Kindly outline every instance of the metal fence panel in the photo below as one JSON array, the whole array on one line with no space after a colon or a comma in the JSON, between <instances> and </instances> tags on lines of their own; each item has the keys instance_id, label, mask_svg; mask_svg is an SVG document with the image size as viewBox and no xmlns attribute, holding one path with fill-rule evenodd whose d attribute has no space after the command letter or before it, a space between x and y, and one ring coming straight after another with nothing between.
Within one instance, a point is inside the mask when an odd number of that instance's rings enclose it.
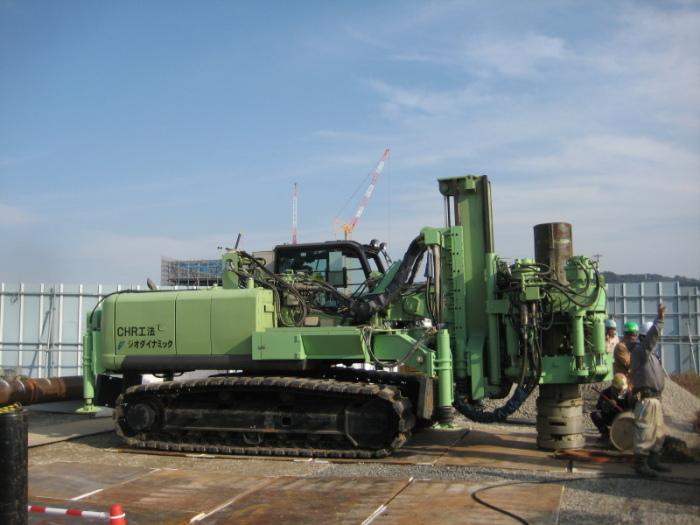
<instances>
[{"instance_id":1,"label":"metal fence panel","mask_svg":"<svg viewBox=\"0 0 700 525\"><path fill-rule=\"evenodd\" d=\"M99 284L93 285L0 283L0 369L32 377L81 375L82 341L85 316L105 294L127 288L140 289L140 286L127 287L114 284ZM624 322L633 321L640 323L654 320L659 300L667 304L667 319L661 346L663 364L669 373L697 370L700 336L700 286L681 286L676 282L645 282L641 283L617 283L608 285L608 311L621 328ZM187 287L161 286L160 289L183 289Z\"/></svg>"},{"instance_id":2,"label":"metal fence panel","mask_svg":"<svg viewBox=\"0 0 700 525\"><path fill-rule=\"evenodd\" d=\"M116 284L99 284L95 285L0 283L0 373L11 373L33 377L46 377L82 375L82 339L86 313L92 310L99 300L107 294L123 289L141 289L140 285L127 287ZM161 289L183 289L187 287L161 287Z\"/></svg>"},{"instance_id":3,"label":"metal fence panel","mask_svg":"<svg viewBox=\"0 0 700 525\"><path fill-rule=\"evenodd\" d=\"M700 286L682 286L677 282L644 282L642 283L616 283L607 285L608 297L608 309L610 316L617 321L620 333L625 322L634 321L641 324L655 319L658 303L663 302L667 307L663 338L660 344L660 353L664 367L670 373L678 372L697 371L700 354L698 344L700 337Z\"/></svg>"}]
</instances>

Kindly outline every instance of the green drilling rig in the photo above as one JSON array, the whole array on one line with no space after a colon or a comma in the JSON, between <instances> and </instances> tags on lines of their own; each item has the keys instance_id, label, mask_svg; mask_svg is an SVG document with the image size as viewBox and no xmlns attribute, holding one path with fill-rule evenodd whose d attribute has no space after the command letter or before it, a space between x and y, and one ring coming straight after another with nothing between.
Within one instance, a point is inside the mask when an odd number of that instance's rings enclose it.
<instances>
[{"instance_id":1,"label":"green drilling rig","mask_svg":"<svg viewBox=\"0 0 700 525\"><path fill-rule=\"evenodd\" d=\"M612 367L605 346L606 299L603 279L594 260L573 254L571 226L565 222L535 225L535 259L517 259L510 265L494 252L491 189L486 176L468 176L438 180L445 207L445 227L424 227L410 244L401 261L391 262L383 246L376 242L365 245L350 240L278 246L264 256L234 249L222 255L222 285L198 290L121 291L104 297L88 315L83 354L85 413L114 406L116 431L130 446L151 449L210 453L362 458L383 457L402 445L414 430L433 424L449 425L457 411L474 421L504 422L539 385L537 429L539 447L553 449L582 447L582 402L577 385L610 379ZM200 379L178 380L180 373L196 370L212 371ZM141 384L141 375L149 373L164 378L160 383ZM481 401L487 398L503 400L495 410L486 410Z\"/></svg>"}]
</instances>

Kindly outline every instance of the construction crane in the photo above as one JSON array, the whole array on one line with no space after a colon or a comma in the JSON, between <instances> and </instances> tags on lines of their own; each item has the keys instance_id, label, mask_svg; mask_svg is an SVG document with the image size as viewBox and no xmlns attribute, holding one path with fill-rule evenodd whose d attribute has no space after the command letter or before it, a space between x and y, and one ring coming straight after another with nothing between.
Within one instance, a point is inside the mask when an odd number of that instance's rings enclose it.
<instances>
[{"instance_id":1,"label":"construction crane","mask_svg":"<svg viewBox=\"0 0 700 525\"><path fill-rule=\"evenodd\" d=\"M294 182L293 185L292 210L292 244L297 245L298 216L298 186L296 182Z\"/></svg>"},{"instance_id":2,"label":"construction crane","mask_svg":"<svg viewBox=\"0 0 700 525\"><path fill-rule=\"evenodd\" d=\"M342 229L344 233L344 239L349 240L363 213L367 206L368 202L371 197L378 182L386 162L390 156L391 150L387 147L383 153L383 154L373 170L371 181L367 189L363 195L356 212L349 223L344 223L340 221Z\"/></svg>"}]
</instances>

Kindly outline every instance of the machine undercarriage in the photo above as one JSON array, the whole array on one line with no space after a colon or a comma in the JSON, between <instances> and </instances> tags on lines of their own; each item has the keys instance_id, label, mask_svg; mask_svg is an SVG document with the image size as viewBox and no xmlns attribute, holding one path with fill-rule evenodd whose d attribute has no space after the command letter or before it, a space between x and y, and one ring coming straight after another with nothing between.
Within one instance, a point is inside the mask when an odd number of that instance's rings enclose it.
<instances>
[{"instance_id":1,"label":"machine undercarriage","mask_svg":"<svg viewBox=\"0 0 700 525\"><path fill-rule=\"evenodd\" d=\"M387 382L367 382L383 374L360 374L354 375L362 380L353 381L330 378L259 376L217 376L199 380L175 381L130 387L117 401L115 418L119 435L131 446L159 450L228 454L301 456L348 458L374 458L387 456L407 440L415 423L415 409L409 398L403 395L399 383L411 382L410 377L403 381L400 374L386 374Z\"/></svg>"}]
</instances>

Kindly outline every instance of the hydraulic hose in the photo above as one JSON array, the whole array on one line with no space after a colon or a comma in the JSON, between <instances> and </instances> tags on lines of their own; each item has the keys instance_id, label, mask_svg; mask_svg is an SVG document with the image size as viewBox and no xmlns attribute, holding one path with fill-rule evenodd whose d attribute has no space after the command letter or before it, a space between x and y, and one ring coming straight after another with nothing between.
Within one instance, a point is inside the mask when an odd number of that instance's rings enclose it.
<instances>
[{"instance_id":1,"label":"hydraulic hose","mask_svg":"<svg viewBox=\"0 0 700 525\"><path fill-rule=\"evenodd\" d=\"M464 416L474 421L484 423L495 423L504 421L519 408L529 395L530 393L522 387L518 386L509 400L502 406L496 409L492 412L487 412L482 409L473 406L459 398L459 396L455 396L454 406Z\"/></svg>"},{"instance_id":2,"label":"hydraulic hose","mask_svg":"<svg viewBox=\"0 0 700 525\"><path fill-rule=\"evenodd\" d=\"M487 412L464 401L457 395L455 395L454 407L464 416L474 421L484 423L492 423L503 422L518 409L531 393L538 384L539 372L535 373L526 380L525 376L526 372L525 356L523 356L523 362L522 371L518 385L510 398L505 404L491 412Z\"/></svg>"},{"instance_id":3,"label":"hydraulic hose","mask_svg":"<svg viewBox=\"0 0 700 525\"><path fill-rule=\"evenodd\" d=\"M425 249L423 236L419 235L410 244L404 256L396 274L383 292L379 294L371 294L360 298L355 301L351 307L354 319L358 323L365 323L375 314L384 311L394 299L398 297L411 274L413 268L417 261L423 253Z\"/></svg>"}]
</instances>

